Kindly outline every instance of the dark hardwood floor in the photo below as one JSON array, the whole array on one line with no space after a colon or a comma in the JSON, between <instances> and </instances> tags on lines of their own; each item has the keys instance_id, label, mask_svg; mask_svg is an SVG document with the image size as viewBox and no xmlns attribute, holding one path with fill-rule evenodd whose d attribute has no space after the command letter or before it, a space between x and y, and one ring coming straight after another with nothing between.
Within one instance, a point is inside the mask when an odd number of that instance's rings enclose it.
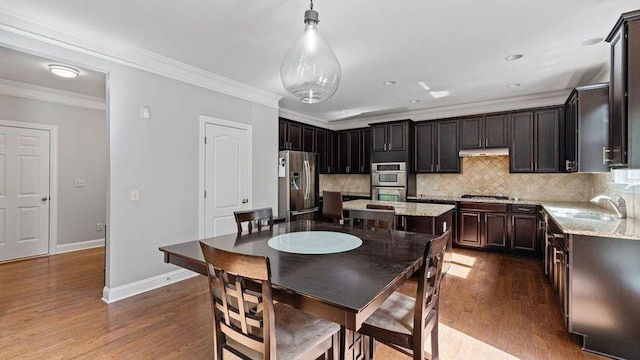
<instances>
[{"instance_id":1,"label":"dark hardwood floor","mask_svg":"<svg viewBox=\"0 0 640 360\"><path fill-rule=\"evenodd\" d=\"M200 276L108 305L100 301L104 280L104 249L88 250L0 265L0 359L87 359L106 358L129 359L189 359L212 358L210 315L206 279ZM542 266L538 261L456 249L454 266L442 283L440 342L442 359L576 359L600 357L580 351L577 341L566 333L550 287L542 274ZM376 358L385 360L408 359L383 345L377 345ZM415 282L409 281L401 290L408 294L415 294Z\"/></svg>"}]
</instances>

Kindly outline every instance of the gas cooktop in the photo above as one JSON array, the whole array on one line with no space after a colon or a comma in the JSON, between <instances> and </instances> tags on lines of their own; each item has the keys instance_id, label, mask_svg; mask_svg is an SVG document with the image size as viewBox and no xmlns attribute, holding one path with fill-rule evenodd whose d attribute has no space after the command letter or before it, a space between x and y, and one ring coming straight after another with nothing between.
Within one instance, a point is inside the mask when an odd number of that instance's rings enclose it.
<instances>
[{"instance_id":1,"label":"gas cooktop","mask_svg":"<svg viewBox=\"0 0 640 360\"><path fill-rule=\"evenodd\" d=\"M483 195L469 194L465 194L461 196L461 198L470 199L477 199L496 200L509 200L509 196L491 195Z\"/></svg>"}]
</instances>

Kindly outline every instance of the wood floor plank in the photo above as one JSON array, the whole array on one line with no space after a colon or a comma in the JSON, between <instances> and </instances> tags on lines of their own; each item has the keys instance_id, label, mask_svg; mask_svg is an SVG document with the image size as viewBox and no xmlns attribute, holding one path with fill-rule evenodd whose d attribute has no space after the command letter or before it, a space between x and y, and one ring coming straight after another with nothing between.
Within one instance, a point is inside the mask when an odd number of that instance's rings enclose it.
<instances>
[{"instance_id":1,"label":"wood floor plank","mask_svg":"<svg viewBox=\"0 0 640 360\"><path fill-rule=\"evenodd\" d=\"M104 249L92 249L53 256L0 264L0 359L89 359L106 358L129 359L212 359L210 308L205 277L197 277L108 305L100 301L104 281ZM567 334L551 288L545 278L539 261L466 250L455 249L454 266L442 283L440 310L440 353L442 359L595 359L601 357L581 351L576 338ZM379 343L376 347L376 358L384 360L401 360L407 357ZM417 283L411 279L398 291L414 297Z\"/></svg>"}]
</instances>

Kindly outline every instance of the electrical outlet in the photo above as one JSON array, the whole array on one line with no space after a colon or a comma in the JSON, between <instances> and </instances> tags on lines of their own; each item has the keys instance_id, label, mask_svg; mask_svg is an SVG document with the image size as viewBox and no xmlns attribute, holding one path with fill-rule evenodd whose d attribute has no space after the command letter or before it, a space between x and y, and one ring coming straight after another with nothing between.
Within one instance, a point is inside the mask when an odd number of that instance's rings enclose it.
<instances>
[{"instance_id":1,"label":"electrical outlet","mask_svg":"<svg viewBox=\"0 0 640 360\"><path fill-rule=\"evenodd\" d=\"M85 179L75 179L74 182L74 187L84 187L85 185Z\"/></svg>"},{"instance_id":2,"label":"electrical outlet","mask_svg":"<svg viewBox=\"0 0 640 360\"><path fill-rule=\"evenodd\" d=\"M102 223L97 223L96 226L96 231L100 232L103 231L104 231L104 224Z\"/></svg>"},{"instance_id":3,"label":"electrical outlet","mask_svg":"<svg viewBox=\"0 0 640 360\"><path fill-rule=\"evenodd\" d=\"M137 189L132 189L134 190L130 190L130 201L139 201L140 196L139 194L139 190Z\"/></svg>"}]
</instances>

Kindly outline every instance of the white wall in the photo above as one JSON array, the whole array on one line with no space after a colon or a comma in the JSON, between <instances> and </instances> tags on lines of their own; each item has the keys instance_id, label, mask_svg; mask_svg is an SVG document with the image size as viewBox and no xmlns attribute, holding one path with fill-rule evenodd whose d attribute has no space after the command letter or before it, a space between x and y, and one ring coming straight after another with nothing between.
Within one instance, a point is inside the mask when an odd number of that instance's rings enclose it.
<instances>
[{"instance_id":1,"label":"white wall","mask_svg":"<svg viewBox=\"0 0 640 360\"><path fill-rule=\"evenodd\" d=\"M53 125L58 127L58 228L57 241L58 245L105 238L104 231L96 231L96 224L106 222L106 199L107 161L106 116L104 111L95 110L3 95L0 95L0 119L11 121ZM86 179L85 187L74 187L75 178Z\"/></svg>"},{"instance_id":2,"label":"white wall","mask_svg":"<svg viewBox=\"0 0 640 360\"><path fill-rule=\"evenodd\" d=\"M51 44L49 40L40 41L38 36L24 36L19 32L0 31L0 45L6 46L108 73L107 113L109 121L109 160L107 218L109 227L107 237L106 289L122 289L134 283L178 269L172 265L164 264L160 246L195 239L198 235L198 148L199 115L204 115L253 124L253 205L277 207L277 194L267 192L268 186L277 187L277 143L278 109L233 97L122 65L84 52L73 51L63 44ZM140 106L150 105L152 120L139 120ZM131 203L128 199L130 189L140 189L140 201Z\"/></svg>"}]
</instances>

